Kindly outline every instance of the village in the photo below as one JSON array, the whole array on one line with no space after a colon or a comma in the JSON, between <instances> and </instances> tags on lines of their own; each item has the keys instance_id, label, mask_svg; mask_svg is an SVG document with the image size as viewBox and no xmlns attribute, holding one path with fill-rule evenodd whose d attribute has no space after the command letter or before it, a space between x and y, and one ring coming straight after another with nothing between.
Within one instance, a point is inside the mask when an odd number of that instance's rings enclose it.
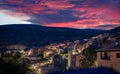
<instances>
[{"instance_id":1,"label":"village","mask_svg":"<svg viewBox=\"0 0 120 74\"><path fill-rule=\"evenodd\" d=\"M72 41L68 41L61 43L55 43L48 45L47 45L43 47L27 47L27 48L23 46L23 47L15 45L11 46L8 46L6 49L2 50L2 53L0 53L0 57L6 62L10 62L11 60L15 60L20 63L24 63L33 71L28 72L28 74L46 74L59 71L63 71L71 69L77 70L75 69L85 68L89 67L89 68L105 67L107 67L115 69L115 71L120 72L119 67L120 69L120 63L119 65L120 59L120 40L118 36L106 34L101 34L101 35L93 37L89 39L78 40ZM91 51L91 53L89 52L87 51Z\"/></svg>"}]
</instances>

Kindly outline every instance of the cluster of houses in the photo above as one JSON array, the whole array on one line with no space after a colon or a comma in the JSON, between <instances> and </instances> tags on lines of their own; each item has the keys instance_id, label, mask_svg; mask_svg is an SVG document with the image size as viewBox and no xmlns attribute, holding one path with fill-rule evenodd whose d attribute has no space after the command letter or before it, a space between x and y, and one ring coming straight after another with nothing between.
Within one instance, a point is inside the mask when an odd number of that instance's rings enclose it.
<instances>
[{"instance_id":1,"label":"cluster of houses","mask_svg":"<svg viewBox=\"0 0 120 74\"><path fill-rule=\"evenodd\" d=\"M108 38L107 39L108 43L107 41L107 45L106 43L103 48L97 50L97 60L98 66L106 67L111 68L118 72L119 74L120 72L120 35L116 36L112 36Z\"/></svg>"},{"instance_id":2,"label":"cluster of houses","mask_svg":"<svg viewBox=\"0 0 120 74\"><path fill-rule=\"evenodd\" d=\"M82 43L80 44L79 40L74 41L73 43L69 42L56 44L51 44L44 47L35 47L19 50L21 49L13 49L5 50L5 54L6 53L16 52L23 53L24 58L24 62L25 62L30 65L28 66L39 74L45 74L51 72L58 71L62 70L60 68L55 65L55 62L63 64L63 60L65 60L67 61L66 65L66 69L79 69L81 65L81 63L80 61L86 57L82 54L82 52L83 50L93 44L94 40L99 39L97 42L99 43L103 37L102 35L95 37L94 37L90 40L86 39L80 42ZM106 34L105 33L104 37L107 37L107 43L95 52L97 52L97 67L105 67L112 68L118 72L120 73L120 41L119 37L114 36L112 37L108 37L110 35ZM3 57L3 61L4 60L8 62L10 62L8 61L13 59L10 57ZM59 55L57 58L56 55ZM96 44L95 42L94 44ZM98 44L97 46L99 46Z\"/></svg>"},{"instance_id":3,"label":"cluster of houses","mask_svg":"<svg viewBox=\"0 0 120 74\"><path fill-rule=\"evenodd\" d=\"M35 69L34 67L36 67L37 71L42 74L45 74L50 72L61 71L61 67L60 69L59 67L55 65L55 62L56 61L57 62L63 64L64 61L67 61L66 66L65 68L68 69L75 69L79 68L80 64L80 60L84 58L84 56L82 55L80 50L70 50L70 54L67 49L68 49L68 45L67 47L66 44L59 43L61 44L57 45L59 44L54 44L47 46L43 48L31 48L30 50L26 51L26 56L27 56L26 58L32 61L39 60L40 58L39 59L36 57L40 57L38 56L34 57L33 55L37 55L41 53L42 53L44 58L50 57L50 60L48 60L49 62L45 64L43 65L45 66L43 66L36 64L32 67ZM60 55L60 57L58 56L57 58L56 55ZM72 49L73 49L73 47L69 48ZM33 59L33 57L35 58L37 59ZM55 61L54 62L54 58L55 60ZM64 53L61 53L62 52Z\"/></svg>"},{"instance_id":4,"label":"cluster of houses","mask_svg":"<svg viewBox=\"0 0 120 74\"><path fill-rule=\"evenodd\" d=\"M22 49L23 50L19 49L5 49L5 52L3 52L7 54L9 53L16 52L23 53L23 58L22 60L28 64L31 69L36 70L36 72L38 72L40 74L45 74L51 72L58 71L62 70L53 63L56 61L58 60L56 60L54 61L55 56L58 55L62 57L60 59L59 57L57 58L55 59L59 59L59 61L62 60L61 65L63 61L63 60L68 61L66 64L66 66L67 68L69 64L69 68L74 68L72 69L79 68L80 63L79 63L81 58L84 58L82 54L80 54L81 52L81 50L73 50L69 51L72 53L68 53L68 50L67 50L69 46L69 49L75 49L76 45L70 44L72 45L68 45L71 43L64 44L66 43L60 43L58 44L54 44L48 45L44 47L39 47L25 48L24 50ZM6 56L2 57L3 60L7 62L11 61L9 60L14 60L10 57L4 57ZM76 42L75 42L76 44L78 43ZM75 59L72 59L73 58Z\"/></svg>"}]
</instances>

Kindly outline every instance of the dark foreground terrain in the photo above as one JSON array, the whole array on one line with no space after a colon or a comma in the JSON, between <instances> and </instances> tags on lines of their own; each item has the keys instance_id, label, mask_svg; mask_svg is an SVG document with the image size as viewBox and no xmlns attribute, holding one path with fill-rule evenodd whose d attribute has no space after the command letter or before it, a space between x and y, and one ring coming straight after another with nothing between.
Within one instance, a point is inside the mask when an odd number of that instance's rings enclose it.
<instances>
[{"instance_id":1,"label":"dark foreground terrain","mask_svg":"<svg viewBox=\"0 0 120 74\"><path fill-rule=\"evenodd\" d=\"M52 74L118 74L118 73L111 69L105 68L92 68L90 69L89 67L88 69L84 69L76 70L71 70L63 72L59 72L51 73Z\"/></svg>"}]
</instances>

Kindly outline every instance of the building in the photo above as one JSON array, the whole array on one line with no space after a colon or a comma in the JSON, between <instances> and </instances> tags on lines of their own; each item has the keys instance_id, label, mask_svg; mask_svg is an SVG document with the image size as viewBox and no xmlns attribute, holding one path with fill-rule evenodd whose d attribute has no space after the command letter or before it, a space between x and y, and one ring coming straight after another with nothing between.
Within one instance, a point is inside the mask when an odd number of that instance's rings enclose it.
<instances>
[{"instance_id":1,"label":"building","mask_svg":"<svg viewBox=\"0 0 120 74\"><path fill-rule=\"evenodd\" d=\"M33 48L28 48L25 53L25 56L37 55L47 49L40 47L35 47Z\"/></svg>"},{"instance_id":2,"label":"building","mask_svg":"<svg viewBox=\"0 0 120 74\"><path fill-rule=\"evenodd\" d=\"M56 67L52 64L48 64L39 68L40 72L40 74L47 74L59 71L59 68Z\"/></svg>"},{"instance_id":3,"label":"building","mask_svg":"<svg viewBox=\"0 0 120 74\"><path fill-rule=\"evenodd\" d=\"M70 62L70 68L73 69L79 69L81 65L81 60L83 60L85 58L84 55L80 54L75 54L77 55L72 55L71 58L72 58Z\"/></svg>"},{"instance_id":4,"label":"building","mask_svg":"<svg viewBox=\"0 0 120 74\"><path fill-rule=\"evenodd\" d=\"M72 61L71 63L72 60L71 57L72 59L72 54L71 50L68 50L68 57L67 68L68 70L72 68L71 65Z\"/></svg>"},{"instance_id":5,"label":"building","mask_svg":"<svg viewBox=\"0 0 120 74\"><path fill-rule=\"evenodd\" d=\"M14 59L11 57L2 57L2 60L7 63L11 61L12 60Z\"/></svg>"},{"instance_id":6,"label":"building","mask_svg":"<svg viewBox=\"0 0 120 74\"><path fill-rule=\"evenodd\" d=\"M115 45L117 46L112 46L104 48L97 50L97 58L98 66L106 67L111 68L120 73L120 45Z\"/></svg>"},{"instance_id":7,"label":"building","mask_svg":"<svg viewBox=\"0 0 120 74\"><path fill-rule=\"evenodd\" d=\"M55 50L47 49L43 52L43 54L44 58L48 58L54 56L57 52Z\"/></svg>"},{"instance_id":8,"label":"building","mask_svg":"<svg viewBox=\"0 0 120 74\"><path fill-rule=\"evenodd\" d=\"M73 51L69 50L68 53L68 58L67 69L76 69L80 68L81 64L81 62L79 62L85 58L85 56L80 53L76 53ZM74 53L73 54L73 52L74 52Z\"/></svg>"}]
</instances>

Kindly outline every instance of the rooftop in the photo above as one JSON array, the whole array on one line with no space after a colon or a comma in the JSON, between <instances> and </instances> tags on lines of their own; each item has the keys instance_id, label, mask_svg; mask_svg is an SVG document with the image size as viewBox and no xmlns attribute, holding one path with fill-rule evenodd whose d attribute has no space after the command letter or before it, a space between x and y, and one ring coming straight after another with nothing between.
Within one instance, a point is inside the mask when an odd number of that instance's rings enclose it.
<instances>
[{"instance_id":1,"label":"rooftop","mask_svg":"<svg viewBox=\"0 0 120 74\"><path fill-rule=\"evenodd\" d=\"M113 46L112 44L111 46L107 46L103 48L97 50L98 52L101 51L120 51L120 45L115 45Z\"/></svg>"}]
</instances>

